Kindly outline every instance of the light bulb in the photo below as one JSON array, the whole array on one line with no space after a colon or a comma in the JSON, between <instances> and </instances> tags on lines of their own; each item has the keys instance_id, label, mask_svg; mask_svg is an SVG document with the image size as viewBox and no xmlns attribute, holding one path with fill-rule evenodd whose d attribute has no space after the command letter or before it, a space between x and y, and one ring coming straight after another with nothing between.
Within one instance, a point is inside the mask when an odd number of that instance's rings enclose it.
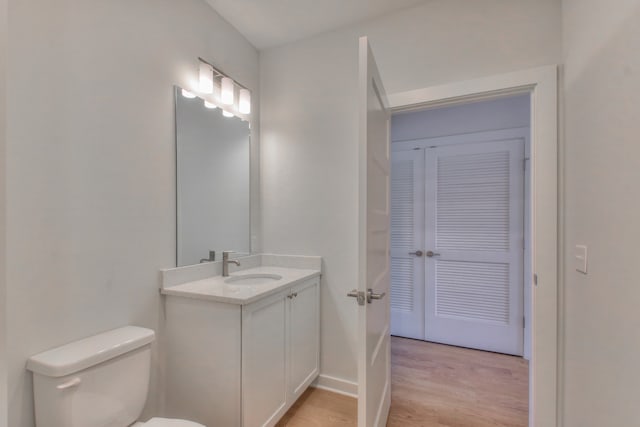
<instances>
[{"instance_id":1,"label":"light bulb","mask_svg":"<svg viewBox=\"0 0 640 427\"><path fill-rule=\"evenodd\" d=\"M200 61L199 76L199 91L202 93L209 94L213 93L213 68L208 64Z\"/></svg>"},{"instance_id":2,"label":"light bulb","mask_svg":"<svg viewBox=\"0 0 640 427\"><path fill-rule=\"evenodd\" d=\"M196 95L191 92L188 91L184 89L182 89L181 92L182 96L186 98L192 99L196 97Z\"/></svg>"},{"instance_id":3,"label":"light bulb","mask_svg":"<svg viewBox=\"0 0 640 427\"><path fill-rule=\"evenodd\" d=\"M250 114L251 109L251 105L250 94L249 90L242 88L244 89L240 89L239 96L239 112L243 114Z\"/></svg>"},{"instance_id":4,"label":"light bulb","mask_svg":"<svg viewBox=\"0 0 640 427\"><path fill-rule=\"evenodd\" d=\"M206 100L204 100L204 105L206 108L213 109L217 108L218 107L214 104Z\"/></svg>"},{"instance_id":5,"label":"light bulb","mask_svg":"<svg viewBox=\"0 0 640 427\"><path fill-rule=\"evenodd\" d=\"M225 110L223 110L222 113L224 117L234 117L234 114Z\"/></svg>"},{"instance_id":6,"label":"light bulb","mask_svg":"<svg viewBox=\"0 0 640 427\"><path fill-rule=\"evenodd\" d=\"M223 77L221 80L221 100L223 104L230 105L234 105L234 82L231 78L227 77Z\"/></svg>"}]
</instances>

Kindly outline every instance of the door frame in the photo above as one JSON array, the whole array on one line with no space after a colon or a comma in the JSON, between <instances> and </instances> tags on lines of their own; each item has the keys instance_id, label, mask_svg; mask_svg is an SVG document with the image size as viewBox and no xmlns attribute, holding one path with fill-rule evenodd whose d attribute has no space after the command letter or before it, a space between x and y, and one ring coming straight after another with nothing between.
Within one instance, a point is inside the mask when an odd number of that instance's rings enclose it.
<instances>
[{"instance_id":1,"label":"door frame","mask_svg":"<svg viewBox=\"0 0 640 427\"><path fill-rule=\"evenodd\" d=\"M532 341L529 375L529 427L558 426L558 420L558 273L558 110L557 106L558 70L556 65L547 66L391 94L388 98L392 113L465 103L477 100L484 100L529 92L531 101L531 137L530 141L531 193L531 231L532 313Z\"/></svg>"}]
</instances>

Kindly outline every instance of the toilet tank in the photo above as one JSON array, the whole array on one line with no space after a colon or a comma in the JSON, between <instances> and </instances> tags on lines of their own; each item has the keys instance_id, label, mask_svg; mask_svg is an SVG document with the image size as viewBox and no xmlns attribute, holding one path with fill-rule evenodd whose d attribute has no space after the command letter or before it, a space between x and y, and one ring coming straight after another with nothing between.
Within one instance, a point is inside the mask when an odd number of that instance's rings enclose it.
<instances>
[{"instance_id":1,"label":"toilet tank","mask_svg":"<svg viewBox=\"0 0 640 427\"><path fill-rule=\"evenodd\" d=\"M96 335L41 353L30 358L27 363L27 369L33 372L34 400L37 427L126 427L135 422L140 416L146 401L149 386L150 366L150 346L154 339L153 330L132 326L127 326Z\"/></svg>"}]
</instances>

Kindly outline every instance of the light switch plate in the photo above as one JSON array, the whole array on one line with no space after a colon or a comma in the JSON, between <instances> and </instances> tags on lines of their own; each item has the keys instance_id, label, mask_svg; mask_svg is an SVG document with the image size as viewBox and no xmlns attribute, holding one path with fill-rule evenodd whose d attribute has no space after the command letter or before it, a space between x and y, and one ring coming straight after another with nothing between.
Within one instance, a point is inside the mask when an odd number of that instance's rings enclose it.
<instances>
[{"instance_id":1,"label":"light switch plate","mask_svg":"<svg viewBox=\"0 0 640 427\"><path fill-rule=\"evenodd\" d=\"M575 259L575 267L576 271L581 272L579 273L587 274L587 266L588 258L587 253L588 253L586 245L575 245L575 251L574 255Z\"/></svg>"}]
</instances>

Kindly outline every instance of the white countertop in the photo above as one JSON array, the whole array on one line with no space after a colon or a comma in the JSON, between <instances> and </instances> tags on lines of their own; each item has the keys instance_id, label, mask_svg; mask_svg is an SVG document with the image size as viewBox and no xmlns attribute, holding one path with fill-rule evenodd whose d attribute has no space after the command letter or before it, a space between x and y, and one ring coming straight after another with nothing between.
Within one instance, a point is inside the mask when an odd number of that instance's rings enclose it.
<instances>
[{"instance_id":1,"label":"white countertop","mask_svg":"<svg viewBox=\"0 0 640 427\"><path fill-rule=\"evenodd\" d=\"M320 270L291 268L271 266L261 266L235 272L228 277L215 276L160 289L162 294L167 295L209 300L233 304L246 305L290 287L309 279L320 275ZM269 283L257 285L224 283L230 277L250 274L273 274L282 276L282 278Z\"/></svg>"}]
</instances>

